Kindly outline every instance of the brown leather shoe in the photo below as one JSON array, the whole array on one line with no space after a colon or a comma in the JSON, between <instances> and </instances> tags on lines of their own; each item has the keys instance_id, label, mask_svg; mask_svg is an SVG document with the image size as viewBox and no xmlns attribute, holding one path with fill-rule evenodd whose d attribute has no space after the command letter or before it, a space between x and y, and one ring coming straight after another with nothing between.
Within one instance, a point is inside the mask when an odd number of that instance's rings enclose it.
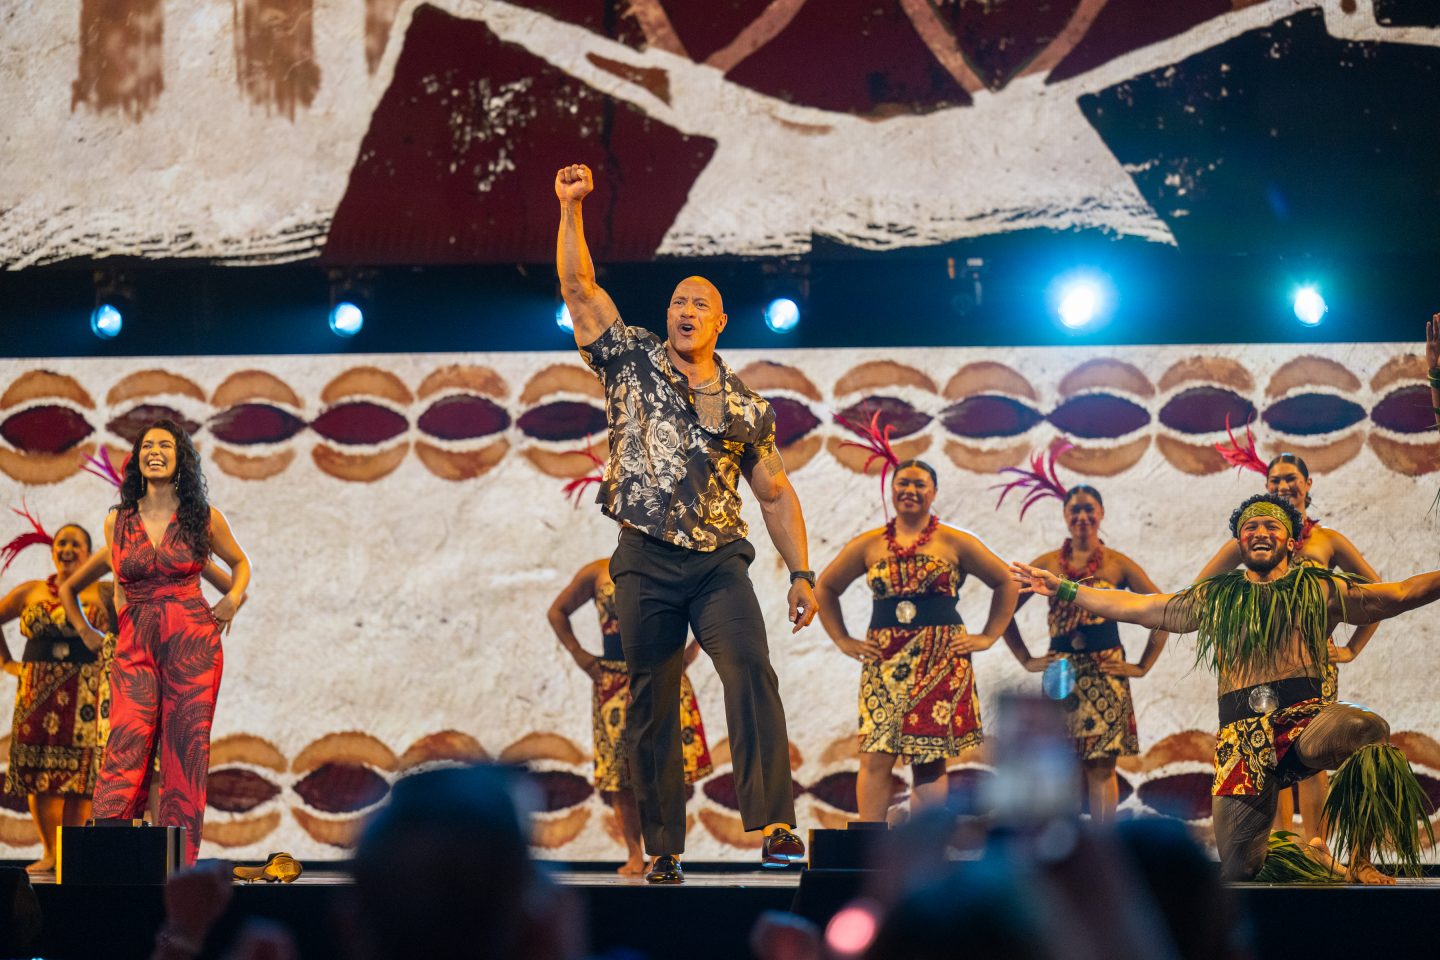
<instances>
[{"instance_id":1,"label":"brown leather shoe","mask_svg":"<svg viewBox=\"0 0 1440 960\"><path fill-rule=\"evenodd\" d=\"M761 867L777 869L786 867L793 863L804 861L806 856L804 844L797 835L785 828L780 828L763 839Z\"/></svg>"},{"instance_id":2,"label":"brown leather shoe","mask_svg":"<svg viewBox=\"0 0 1440 960\"><path fill-rule=\"evenodd\" d=\"M672 855L661 855L654 858L649 871L645 876L646 882L650 884L680 884L684 882L684 875L678 858Z\"/></svg>"}]
</instances>

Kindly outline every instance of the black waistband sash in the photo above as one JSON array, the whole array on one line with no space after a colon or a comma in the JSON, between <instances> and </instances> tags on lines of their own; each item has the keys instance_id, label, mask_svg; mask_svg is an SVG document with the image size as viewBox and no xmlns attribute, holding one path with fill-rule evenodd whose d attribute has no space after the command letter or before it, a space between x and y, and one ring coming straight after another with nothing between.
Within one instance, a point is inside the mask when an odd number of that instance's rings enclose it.
<instances>
[{"instance_id":1,"label":"black waistband sash","mask_svg":"<svg viewBox=\"0 0 1440 960\"><path fill-rule=\"evenodd\" d=\"M1115 621L1106 620L1096 624L1082 625L1072 632L1051 638L1050 651L1058 653L1090 653L1102 651L1121 646L1118 627Z\"/></svg>"},{"instance_id":2,"label":"black waistband sash","mask_svg":"<svg viewBox=\"0 0 1440 960\"><path fill-rule=\"evenodd\" d=\"M872 613L869 629L874 630L894 628L915 629L934 626L963 625L963 621L957 607L957 597L940 595L929 596L881 598L873 600Z\"/></svg>"},{"instance_id":3,"label":"black waistband sash","mask_svg":"<svg viewBox=\"0 0 1440 960\"><path fill-rule=\"evenodd\" d=\"M98 660L98 654L90 650L78 636L68 636L48 631L39 636L28 638L24 647L23 662L51 662L90 663Z\"/></svg>"},{"instance_id":4,"label":"black waistband sash","mask_svg":"<svg viewBox=\"0 0 1440 960\"><path fill-rule=\"evenodd\" d=\"M1246 719L1262 715L1307 700L1320 698L1322 694L1322 680L1312 677L1294 677L1235 690L1220 696L1218 702L1219 722L1221 727Z\"/></svg>"}]
</instances>

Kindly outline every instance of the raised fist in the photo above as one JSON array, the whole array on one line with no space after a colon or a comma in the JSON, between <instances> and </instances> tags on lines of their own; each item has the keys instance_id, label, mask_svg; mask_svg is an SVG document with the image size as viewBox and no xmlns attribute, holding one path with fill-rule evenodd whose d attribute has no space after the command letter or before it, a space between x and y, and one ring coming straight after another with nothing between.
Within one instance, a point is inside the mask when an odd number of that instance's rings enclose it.
<instances>
[{"instance_id":1,"label":"raised fist","mask_svg":"<svg viewBox=\"0 0 1440 960\"><path fill-rule=\"evenodd\" d=\"M555 192L561 202L579 202L594 189L592 171L584 164L575 164L561 168L557 173L555 180Z\"/></svg>"}]
</instances>

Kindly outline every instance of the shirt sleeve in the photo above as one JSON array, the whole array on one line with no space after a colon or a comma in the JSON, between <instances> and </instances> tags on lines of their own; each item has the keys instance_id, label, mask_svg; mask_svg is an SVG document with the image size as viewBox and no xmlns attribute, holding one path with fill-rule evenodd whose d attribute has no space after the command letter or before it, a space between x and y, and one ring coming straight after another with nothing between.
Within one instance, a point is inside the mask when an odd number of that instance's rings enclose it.
<instances>
[{"instance_id":1,"label":"shirt sleeve","mask_svg":"<svg viewBox=\"0 0 1440 960\"><path fill-rule=\"evenodd\" d=\"M647 331L627 325L618 317L602 334L589 344L579 348L583 360L597 375L603 375L617 360L642 347L643 336Z\"/></svg>"},{"instance_id":2,"label":"shirt sleeve","mask_svg":"<svg viewBox=\"0 0 1440 960\"><path fill-rule=\"evenodd\" d=\"M743 459L746 468L773 455L779 457L776 442L776 416L772 405L765 401L764 409L754 442L749 446Z\"/></svg>"}]
</instances>

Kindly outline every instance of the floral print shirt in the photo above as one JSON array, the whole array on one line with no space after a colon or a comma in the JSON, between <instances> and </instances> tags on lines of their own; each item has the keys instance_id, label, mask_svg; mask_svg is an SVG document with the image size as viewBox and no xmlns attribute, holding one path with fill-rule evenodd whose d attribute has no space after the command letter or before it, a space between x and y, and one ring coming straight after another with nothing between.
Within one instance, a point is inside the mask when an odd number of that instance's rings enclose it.
<instances>
[{"instance_id":1,"label":"floral print shirt","mask_svg":"<svg viewBox=\"0 0 1440 960\"><path fill-rule=\"evenodd\" d=\"M605 514L653 537L684 548L709 552L748 535L742 516L738 480L756 461L775 454L775 414L769 402L749 389L716 355L724 412L718 431L712 432L699 422L688 380L671 365L664 341L650 331L617 321L579 352L601 380L606 392L610 455L596 499Z\"/></svg>"}]
</instances>

